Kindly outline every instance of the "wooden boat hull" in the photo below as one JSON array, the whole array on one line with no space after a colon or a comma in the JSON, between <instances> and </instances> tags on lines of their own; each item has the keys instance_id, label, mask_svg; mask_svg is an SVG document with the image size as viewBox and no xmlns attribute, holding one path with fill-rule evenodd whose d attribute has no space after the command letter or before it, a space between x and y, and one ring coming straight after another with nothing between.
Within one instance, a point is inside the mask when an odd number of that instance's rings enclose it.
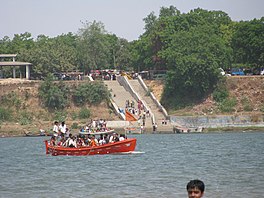
<instances>
[{"instance_id":1,"label":"wooden boat hull","mask_svg":"<svg viewBox=\"0 0 264 198\"><path fill-rule=\"evenodd\" d=\"M46 150L46 154L50 154L54 156L61 155L83 156L86 155L96 155L111 154L120 153L131 152L135 150L136 144L136 139L134 138L130 138L125 140L113 143L106 144L98 146L91 147L91 146L77 148L73 148L56 146L51 146L49 145L47 140L43 141L45 142Z\"/></svg>"}]
</instances>

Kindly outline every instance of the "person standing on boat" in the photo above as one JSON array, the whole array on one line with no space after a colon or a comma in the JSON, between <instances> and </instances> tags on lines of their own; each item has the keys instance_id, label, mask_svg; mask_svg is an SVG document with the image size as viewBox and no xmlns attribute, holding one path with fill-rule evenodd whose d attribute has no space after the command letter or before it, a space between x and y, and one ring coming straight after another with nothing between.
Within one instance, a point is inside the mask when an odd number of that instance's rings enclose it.
<instances>
[{"instance_id":1,"label":"person standing on boat","mask_svg":"<svg viewBox=\"0 0 264 198\"><path fill-rule=\"evenodd\" d=\"M59 127L59 131L63 134L67 133L66 132L66 127L67 129L65 122L63 121Z\"/></svg>"},{"instance_id":2,"label":"person standing on boat","mask_svg":"<svg viewBox=\"0 0 264 198\"><path fill-rule=\"evenodd\" d=\"M56 133L56 136L58 136L59 130L59 122L57 121L54 122L53 130L54 136Z\"/></svg>"},{"instance_id":3,"label":"person standing on boat","mask_svg":"<svg viewBox=\"0 0 264 198\"><path fill-rule=\"evenodd\" d=\"M204 183L200 180L196 179L197 180L192 180L188 183L186 187L188 194L188 198L199 198L203 197L204 193L205 187Z\"/></svg>"}]
</instances>

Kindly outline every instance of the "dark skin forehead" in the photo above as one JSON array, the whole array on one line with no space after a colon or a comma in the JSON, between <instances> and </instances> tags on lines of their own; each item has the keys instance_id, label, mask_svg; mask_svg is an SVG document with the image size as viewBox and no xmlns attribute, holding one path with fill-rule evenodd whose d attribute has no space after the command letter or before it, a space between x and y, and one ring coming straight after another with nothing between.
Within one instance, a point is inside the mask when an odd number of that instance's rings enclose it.
<instances>
[{"instance_id":1,"label":"dark skin forehead","mask_svg":"<svg viewBox=\"0 0 264 198\"><path fill-rule=\"evenodd\" d=\"M194 188L192 188L188 189L188 192L201 192L201 190L200 190L196 187Z\"/></svg>"},{"instance_id":2,"label":"dark skin forehead","mask_svg":"<svg viewBox=\"0 0 264 198\"><path fill-rule=\"evenodd\" d=\"M189 189L188 190L188 197L191 198L200 198L204 195L203 194L200 189L196 188L191 188Z\"/></svg>"}]
</instances>

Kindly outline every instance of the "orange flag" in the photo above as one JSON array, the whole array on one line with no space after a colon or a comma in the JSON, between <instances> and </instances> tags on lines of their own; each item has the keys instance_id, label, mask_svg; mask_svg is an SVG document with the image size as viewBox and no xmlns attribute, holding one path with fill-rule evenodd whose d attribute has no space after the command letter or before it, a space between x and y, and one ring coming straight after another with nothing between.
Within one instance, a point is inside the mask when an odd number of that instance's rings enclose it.
<instances>
[{"instance_id":1,"label":"orange flag","mask_svg":"<svg viewBox=\"0 0 264 198\"><path fill-rule=\"evenodd\" d=\"M125 115L126 117L126 121L137 121L137 120L134 115L127 110L126 111Z\"/></svg>"}]
</instances>

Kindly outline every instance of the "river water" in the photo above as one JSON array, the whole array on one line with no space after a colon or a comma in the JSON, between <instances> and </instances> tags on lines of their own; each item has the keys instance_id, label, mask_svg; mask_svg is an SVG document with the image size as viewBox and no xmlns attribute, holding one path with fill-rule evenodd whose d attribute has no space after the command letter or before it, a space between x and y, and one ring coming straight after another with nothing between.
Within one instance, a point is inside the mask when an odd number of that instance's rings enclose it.
<instances>
[{"instance_id":1,"label":"river water","mask_svg":"<svg viewBox=\"0 0 264 198\"><path fill-rule=\"evenodd\" d=\"M49 156L45 154L44 137L0 138L0 145L1 152L0 163L1 173L0 188L0 197L32 198L39 197L82 197L105 198L182 198L187 197L186 184L192 179L202 179L206 185L205 198L219 198L262 197L264 193L264 132L238 132L232 133L186 134L165 134L137 135L136 153L125 155L67 156Z\"/></svg>"}]
</instances>

